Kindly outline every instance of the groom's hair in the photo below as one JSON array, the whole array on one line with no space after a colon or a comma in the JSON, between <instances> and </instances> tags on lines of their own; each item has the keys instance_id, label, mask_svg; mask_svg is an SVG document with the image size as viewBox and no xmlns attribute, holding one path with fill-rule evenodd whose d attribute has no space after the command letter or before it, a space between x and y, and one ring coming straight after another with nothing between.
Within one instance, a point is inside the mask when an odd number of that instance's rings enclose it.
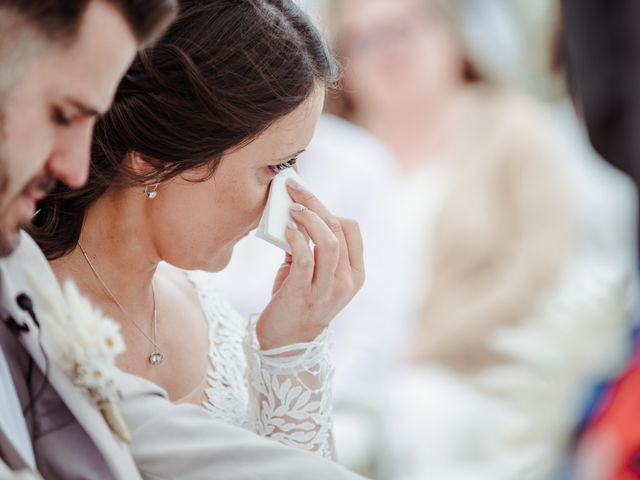
<instances>
[{"instance_id":1,"label":"groom's hair","mask_svg":"<svg viewBox=\"0 0 640 480\"><path fill-rule=\"evenodd\" d=\"M50 42L71 42L76 37L85 12L91 1L102 1L114 6L123 16L141 47L145 46L154 40L163 32L175 15L177 8L177 0L0 0L0 45L6 45L11 38L5 38L18 28L31 27L36 33L41 35Z\"/></svg>"},{"instance_id":2,"label":"groom's hair","mask_svg":"<svg viewBox=\"0 0 640 480\"><path fill-rule=\"evenodd\" d=\"M92 1L100 1L113 5L122 15L141 49L157 39L166 29L177 13L177 0L0 0L0 141L3 133L3 113L2 108L6 97L21 78L30 61L51 47L63 47L71 45L76 38L86 11Z\"/></svg>"}]
</instances>

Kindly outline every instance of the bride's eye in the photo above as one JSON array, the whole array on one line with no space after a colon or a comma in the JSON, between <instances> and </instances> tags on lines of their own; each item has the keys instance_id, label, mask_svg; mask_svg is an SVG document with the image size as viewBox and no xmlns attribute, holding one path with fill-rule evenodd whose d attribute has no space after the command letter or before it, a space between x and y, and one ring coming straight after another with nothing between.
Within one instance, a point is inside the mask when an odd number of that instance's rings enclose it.
<instances>
[{"instance_id":1,"label":"bride's eye","mask_svg":"<svg viewBox=\"0 0 640 480\"><path fill-rule=\"evenodd\" d=\"M273 172L271 173L277 174L282 171L295 165L297 161L297 158L293 158L288 161L280 164L269 166L269 169Z\"/></svg>"}]
</instances>

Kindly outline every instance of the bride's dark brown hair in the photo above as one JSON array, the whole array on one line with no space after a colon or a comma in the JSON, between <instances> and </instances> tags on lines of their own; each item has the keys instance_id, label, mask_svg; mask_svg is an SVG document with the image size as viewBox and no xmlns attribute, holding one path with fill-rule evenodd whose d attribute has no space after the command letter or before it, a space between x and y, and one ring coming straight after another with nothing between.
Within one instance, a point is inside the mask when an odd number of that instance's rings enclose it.
<instances>
[{"instance_id":1,"label":"bride's dark brown hair","mask_svg":"<svg viewBox=\"0 0 640 480\"><path fill-rule=\"evenodd\" d=\"M140 54L120 84L111 110L97 122L93 139L91 165L88 184L75 191L61 184L39 204L39 210L28 230L49 259L59 258L76 248L87 208L110 187L124 187L167 180L188 170L203 169L205 179L213 174L224 152L252 140L277 120L293 111L309 97L319 85L332 86L337 79L337 68L321 36L305 13L291 0L182 0L180 4L180 14L165 36L153 47ZM152 172L144 175L132 170L124 160L130 152L138 153L153 166Z\"/></svg>"}]
</instances>

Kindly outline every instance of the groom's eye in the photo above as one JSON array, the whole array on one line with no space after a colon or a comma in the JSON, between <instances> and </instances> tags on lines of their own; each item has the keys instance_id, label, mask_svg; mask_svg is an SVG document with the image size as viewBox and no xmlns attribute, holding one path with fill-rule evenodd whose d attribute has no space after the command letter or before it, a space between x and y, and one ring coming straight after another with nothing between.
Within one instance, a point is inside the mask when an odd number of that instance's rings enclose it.
<instances>
[{"instance_id":1,"label":"groom's eye","mask_svg":"<svg viewBox=\"0 0 640 480\"><path fill-rule=\"evenodd\" d=\"M67 127L71 125L72 119L68 116L59 108L54 108L52 114L52 118L55 124L63 127Z\"/></svg>"}]
</instances>

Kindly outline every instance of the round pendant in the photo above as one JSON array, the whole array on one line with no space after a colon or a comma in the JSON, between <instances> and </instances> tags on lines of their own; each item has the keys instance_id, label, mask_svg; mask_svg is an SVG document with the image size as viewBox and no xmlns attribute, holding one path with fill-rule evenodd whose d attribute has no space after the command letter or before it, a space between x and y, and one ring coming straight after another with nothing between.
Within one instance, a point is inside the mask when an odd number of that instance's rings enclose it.
<instances>
[{"instance_id":1,"label":"round pendant","mask_svg":"<svg viewBox=\"0 0 640 480\"><path fill-rule=\"evenodd\" d=\"M158 365L162 363L163 359L163 354L160 352L153 352L149 357L149 363L152 365Z\"/></svg>"}]
</instances>

